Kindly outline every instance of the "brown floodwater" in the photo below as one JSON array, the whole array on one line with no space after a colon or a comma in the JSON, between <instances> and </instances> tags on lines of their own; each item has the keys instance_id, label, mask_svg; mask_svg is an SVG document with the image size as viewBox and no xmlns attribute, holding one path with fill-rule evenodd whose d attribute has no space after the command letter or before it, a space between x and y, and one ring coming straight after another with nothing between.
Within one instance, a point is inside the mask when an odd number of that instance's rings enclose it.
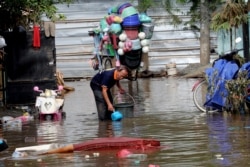
<instances>
[{"instance_id":1,"label":"brown floodwater","mask_svg":"<svg viewBox=\"0 0 250 167\"><path fill-rule=\"evenodd\" d=\"M134 98L135 104L133 108L121 108L125 118L120 122L115 122L109 121L103 122L99 122L97 118L95 103L94 98L89 86L89 81L85 80L73 82L66 82L67 86L75 87L75 91L69 92L65 97L64 110L66 114L66 118L61 121L31 121L18 128L8 129L1 128L0 133L3 138L7 140L9 147L8 149L0 153L0 167L57 167L61 166L68 167L78 166L85 167L147 167L151 164L158 165L162 167L189 167L200 166L204 167L221 166L235 166L242 167L249 166L250 142L250 118L246 115L210 114L202 113L194 106L191 89L197 79L186 79L175 77L161 78L139 79L131 82L126 80L122 81L122 84L129 94ZM77 152L64 154L42 155L31 155L21 158L13 158L12 154L16 148L21 147L55 143L62 144L78 143L102 137L113 137L118 136L142 138L153 138L159 140L164 148L148 153L146 159L118 159L116 156L117 151L100 151L98 156L94 156L93 152ZM113 93L117 92L116 88Z\"/></svg>"}]
</instances>

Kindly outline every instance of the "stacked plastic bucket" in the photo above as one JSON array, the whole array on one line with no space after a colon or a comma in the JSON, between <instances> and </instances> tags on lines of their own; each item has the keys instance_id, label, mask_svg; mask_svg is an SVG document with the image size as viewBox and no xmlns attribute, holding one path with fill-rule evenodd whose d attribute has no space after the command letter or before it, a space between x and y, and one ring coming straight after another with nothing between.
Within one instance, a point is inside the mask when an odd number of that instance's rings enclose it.
<instances>
[{"instance_id":1,"label":"stacked plastic bucket","mask_svg":"<svg viewBox=\"0 0 250 167\"><path fill-rule=\"evenodd\" d=\"M111 7L108 11L108 15L103 18L100 22L100 28L103 33L105 28L110 28L109 35L111 39L112 48L116 50L118 54L120 60L122 64L126 65L132 69L137 68L140 64L142 53L146 53L149 52L149 48L150 40L153 34L154 26L151 21L151 18L144 13L139 13L135 7L130 3L122 3L118 5ZM111 50L110 48L107 50Z\"/></svg>"},{"instance_id":2,"label":"stacked plastic bucket","mask_svg":"<svg viewBox=\"0 0 250 167\"><path fill-rule=\"evenodd\" d=\"M122 4L117 6L117 14L118 14L122 17L123 21L121 24L125 34L127 35L127 37L131 42L132 47L131 51L142 49L142 52L147 53L149 50L149 39L151 39L153 34L154 26L152 23L151 18L149 17L144 13L140 13L129 3L124 3Z\"/></svg>"},{"instance_id":3,"label":"stacked plastic bucket","mask_svg":"<svg viewBox=\"0 0 250 167\"><path fill-rule=\"evenodd\" d=\"M141 23L139 17L139 15L136 9L129 3L123 3L118 9L118 14L120 14L123 20L122 25L123 29L125 32L127 36L130 40L133 40L138 38L138 34Z\"/></svg>"}]
</instances>

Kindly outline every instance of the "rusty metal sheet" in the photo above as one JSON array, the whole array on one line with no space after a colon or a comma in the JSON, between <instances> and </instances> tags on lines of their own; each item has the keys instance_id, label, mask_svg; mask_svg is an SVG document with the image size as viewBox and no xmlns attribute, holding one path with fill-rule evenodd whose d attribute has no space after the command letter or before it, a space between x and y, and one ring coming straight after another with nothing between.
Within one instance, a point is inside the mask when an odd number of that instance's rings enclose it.
<instances>
[{"instance_id":1,"label":"rusty metal sheet","mask_svg":"<svg viewBox=\"0 0 250 167\"><path fill-rule=\"evenodd\" d=\"M94 45L92 37L88 36L88 31L99 26L100 20L106 16L108 11L108 8L114 6L124 3L124 0L84 0L80 0L68 6L63 4L57 5L59 13L65 14L67 18L65 21L56 22L56 39L55 37L57 60L57 68L63 72L64 76L68 78L81 77L88 77L96 73L91 67L88 60L93 56ZM170 24L170 17L163 7L155 7L148 10L147 13L153 20L155 25L153 37L150 41L149 62L149 70L157 70L165 68L166 64L173 61L177 63L177 67L187 65L191 63L199 63L200 47L199 37L200 35L199 31L192 31L188 25L183 24L176 26ZM184 6L176 6L181 10L175 13L180 16L183 21L189 20L190 16L187 15L190 5ZM217 48L217 34L212 32L211 31L210 42L211 48ZM136 6L137 1L133 1L133 5ZM198 23L196 27L200 27ZM156 2L161 3L161 0Z\"/></svg>"}]
</instances>

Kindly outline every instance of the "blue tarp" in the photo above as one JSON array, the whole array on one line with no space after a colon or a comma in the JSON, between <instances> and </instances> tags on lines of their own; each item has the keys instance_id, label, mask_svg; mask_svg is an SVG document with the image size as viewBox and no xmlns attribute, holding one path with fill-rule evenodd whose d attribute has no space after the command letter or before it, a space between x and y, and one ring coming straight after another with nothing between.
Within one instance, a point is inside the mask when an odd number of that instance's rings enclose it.
<instances>
[{"instance_id":1,"label":"blue tarp","mask_svg":"<svg viewBox=\"0 0 250 167\"><path fill-rule=\"evenodd\" d=\"M226 107L226 98L228 94L227 90L225 86L226 81L235 78L236 75L239 69L238 65L233 61L228 61L224 59L220 59L216 61L215 62L213 66L213 67L206 69L205 73L208 80L208 93L206 99L206 101L204 105L207 107L211 107L215 109L222 110L223 107Z\"/></svg>"}]
</instances>

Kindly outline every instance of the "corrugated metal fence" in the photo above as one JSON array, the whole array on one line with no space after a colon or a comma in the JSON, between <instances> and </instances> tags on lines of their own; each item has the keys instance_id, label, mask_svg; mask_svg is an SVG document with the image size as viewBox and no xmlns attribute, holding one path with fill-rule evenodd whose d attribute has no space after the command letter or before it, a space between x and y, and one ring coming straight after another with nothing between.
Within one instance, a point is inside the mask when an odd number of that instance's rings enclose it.
<instances>
[{"instance_id":1,"label":"corrugated metal fence","mask_svg":"<svg viewBox=\"0 0 250 167\"><path fill-rule=\"evenodd\" d=\"M86 77L93 76L95 72L90 66L88 62L92 56L93 48L93 38L88 35L88 31L98 26L101 19L106 16L109 8L125 2L122 0L80 0L68 6L66 5L57 5L58 9L58 12L63 14L68 18L64 21L58 22L56 24L56 38L55 38L57 62L57 67L63 74L65 78ZM173 62L177 63L177 67L185 66L191 63L199 63L200 59L200 53L199 32L195 32L185 25L180 25L176 27L170 23L170 18L165 9L158 7L147 11L147 14L153 19L155 24L154 33L150 43L149 62L149 70L154 71L165 69L166 64ZM176 12L184 21L189 19L189 17L186 13L190 6L178 6L181 12ZM211 48L217 48L217 38L215 34L211 34ZM131 3L136 7L137 3Z\"/></svg>"}]
</instances>

